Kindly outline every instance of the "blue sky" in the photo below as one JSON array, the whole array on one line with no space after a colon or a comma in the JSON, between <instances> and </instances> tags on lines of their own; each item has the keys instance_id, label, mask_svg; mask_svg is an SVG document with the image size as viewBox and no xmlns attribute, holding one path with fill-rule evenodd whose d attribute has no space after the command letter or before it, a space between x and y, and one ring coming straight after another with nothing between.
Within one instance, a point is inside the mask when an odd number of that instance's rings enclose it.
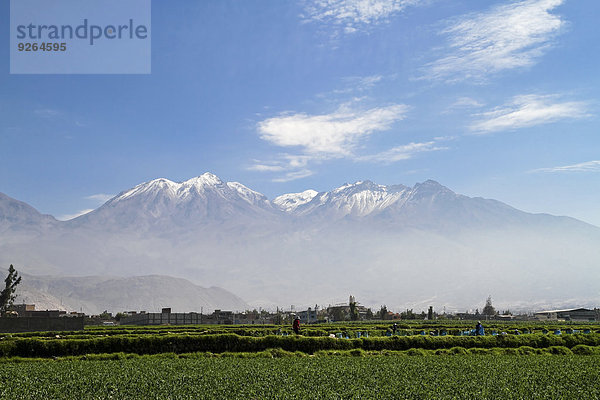
<instances>
[{"instance_id":1,"label":"blue sky","mask_svg":"<svg viewBox=\"0 0 600 400\"><path fill-rule=\"evenodd\" d=\"M407 184L433 179L462 194L498 199L525 211L569 215L600 226L600 132L598 120L600 92L599 2L595 0L528 0L520 1L408 0L200 1L185 0L174 2L152 1L152 73L148 75L9 75L9 2L0 4L0 55L0 191L62 219L101 205L109 196L159 176L179 182L209 171L228 181L238 181L272 198L284 193L313 189L323 191L365 178L383 184Z\"/></svg>"}]
</instances>

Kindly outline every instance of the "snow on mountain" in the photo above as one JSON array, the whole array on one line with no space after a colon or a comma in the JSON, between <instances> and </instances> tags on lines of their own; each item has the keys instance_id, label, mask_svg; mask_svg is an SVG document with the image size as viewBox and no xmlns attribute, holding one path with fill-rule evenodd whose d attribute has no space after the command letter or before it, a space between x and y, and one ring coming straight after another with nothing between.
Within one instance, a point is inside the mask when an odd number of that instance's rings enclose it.
<instances>
[{"instance_id":1,"label":"snow on mountain","mask_svg":"<svg viewBox=\"0 0 600 400\"><path fill-rule=\"evenodd\" d=\"M236 191L241 198L245 200L252 205L257 205L264 208L271 208L270 204L267 198L262 194L258 192L252 190L248 188L240 183L236 182L228 182L227 186Z\"/></svg>"},{"instance_id":2,"label":"snow on mountain","mask_svg":"<svg viewBox=\"0 0 600 400\"><path fill-rule=\"evenodd\" d=\"M214 174L206 173L200 176L178 183L162 178L143 183L116 196L98 209L73 220L74 225L83 225L91 223L141 229L156 225L164 226L173 225L177 227L199 224L208 221L241 220L258 215L272 214L276 211L265 196L236 182L224 182Z\"/></svg>"},{"instance_id":3,"label":"snow on mountain","mask_svg":"<svg viewBox=\"0 0 600 400\"><path fill-rule=\"evenodd\" d=\"M287 212L293 212L299 207L309 202L316 196L317 196L318 192L314 190L307 190L300 193L296 193L284 194L273 199L272 203L276 205L280 209Z\"/></svg>"},{"instance_id":4,"label":"snow on mountain","mask_svg":"<svg viewBox=\"0 0 600 400\"><path fill-rule=\"evenodd\" d=\"M410 189L402 185L387 186L379 185L367 180L368 181L360 181L353 184L346 184L329 192L320 193L313 197L310 202L300 205L292 210L295 214L304 216L311 215L329 216L338 218L346 216L361 217L379 213L391 205L405 199L410 192Z\"/></svg>"},{"instance_id":5,"label":"snow on mountain","mask_svg":"<svg viewBox=\"0 0 600 400\"><path fill-rule=\"evenodd\" d=\"M440 219L448 218L448 222L457 221L459 216L468 220L478 219L472 215L475 211L483 217L481 223L485 223L485 217L489 212L498 214L498 209L517 211L494 200L472 199L458 194L434 181L419 182L412 188L402 185L379 185L367 180L341 186L328 192L319 193L313 190L296 193L283 194L270 201L263 195L237 182L224 182L214 174L206 173L200 176L178 183L162 178L143 183L121 193L96 210L73 220L72 224L77 225L95 224L144 229L154 225L180 227L218 221L238 224L248 222L248 217L255 222L257 217L271 221L281 219L281 213L300 218L315 218L322 221L332 221L349 216L355 218L373 217L378 215L389 223L395 221L408 222L412 225L417 224L436 225Z\"/></svg>"},{"instance_id":6,"label":"snow on mountain","mask_svg":"<svg viewBox=\"0 0 600 400\"><path fill-rule=\"evenodd\" d=\"M175 204L184 204L199 200L206 200L208 196L215 195L224 200L231 201L240 198L251 204L264 206L267 201L265 196L248 188L241 184L236 182L224 182L214 174L206 173L200 176L195 177L183 182L178 183L162 178L140 184L133 188L118 195L105 204L111 206L129 199L143 198L146 201L157 201Z\"/></svg>"},{"instance_id":7,"label":"snow on mountain","mask_svg":"<svg viewBox=\"0 0 600 400\"><path fill-rule=\"evenodd\" d=\"M119 221L129 224L137 220L160 220L171 219L176 222L199 222L211 219L235 219L252 214L267 215L271 218L277 218L279 212L301 217L314 215L321 218L364 217L380 213L393 205L396 209L406 203L443 194L456 196L453 192L433 181L428 181L411 188L401 185L383 186L367 180L345 185L328 192L319 193L313 190L296 193L283 194L270 201L263 195L237 182L224 182L214 174L206 173L200 176L178 183L163 178L150 181L123 192L109 201L99 209L77 219L82 220L104 220L108 214L114 215L120 213Z\"/></svg>"},{"instance_id":8,"label":"snow on mountain","mask_svg":"<svg viewBox=\"0 0 600 400\"><path fill-rule=\"evenodd\" d=\"M132 198L139 196L144 196L147 198L155 197L162 193L166 195L166 197L173 198L177 198L177 189L181 186L165 178L160 178L144 183L140 184L129 190L124 192L109 200L106 204L110 205Z\"/></svg>"}]
</instances>

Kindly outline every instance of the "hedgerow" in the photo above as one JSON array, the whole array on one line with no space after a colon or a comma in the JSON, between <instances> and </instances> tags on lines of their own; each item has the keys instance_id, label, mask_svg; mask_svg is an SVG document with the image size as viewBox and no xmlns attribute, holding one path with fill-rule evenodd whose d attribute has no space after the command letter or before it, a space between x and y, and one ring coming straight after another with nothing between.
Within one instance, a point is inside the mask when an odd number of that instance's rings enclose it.
<instances>
[{"instance_id":1,"label":"hedgerow","mask_svg":"<svg viewBox=\"0 0 600 400\"><path fill-rule=\"evenodd\" d=\"M600 346L600 334L550 335L541 334L473 337L464 337L446 336L442 337L412 336L374 337L355 339L339 339L327 337L285 336L268 336L260 337L242 336L234 334L204 335L170 334L172 335L148 335L96 337L89 339L16 338L0 341L0 357L52 357L91 354L114 353L128 353L143 354L207 352L214 353L254 353L278 348L290 352L301 352L307 354L313 354L322 350L334 350L338 351L360 349L367 351L380 351L384 350L401 351L412 349L434 350L460 348L467 349L484 349L499 348L516 349L524 346L535 349L564 347L568 350L579 345L592 346Z\"/></svg>"}]
</instances>

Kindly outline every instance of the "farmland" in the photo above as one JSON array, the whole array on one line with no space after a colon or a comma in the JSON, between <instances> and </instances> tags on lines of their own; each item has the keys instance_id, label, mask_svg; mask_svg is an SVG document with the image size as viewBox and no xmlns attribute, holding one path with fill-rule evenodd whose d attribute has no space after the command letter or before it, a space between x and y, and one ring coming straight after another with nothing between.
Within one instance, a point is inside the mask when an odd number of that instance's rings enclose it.
<instances>
[{"instance_id":1,"label":"farmland","mask_svg":"<svg viewBox=\"0 0 600 400\"><path fill-rule=\"evenodd\" d=\"M435 325L413 324L401 325L395 334L391 332L388 324L327 324L304 327L300 336L291 334L289 327L269 325L224 326L220 325L207 326L101 327L72 332L33 332L0 336L0 357L56 357L111 353L156 354L173 352L178 354L202 352L219 353L229 352L238 353L254 353L274 349L311 354L320 351L341 351L360 350L369 352L386 351L405 351L417 349L442 352L455 348L486 350L504 349L504 353L524 347L546 352L559 348L594 353L600 344L599 325L515 325L490 327L484 337L471 336L467 325L439 324ZM582 350L581 346L588 347L592 350Z\"/></svg>"},{"instance_id":2,"label":"farmland","mask_svg":"<svg viewBox=\"0 0 600 400\"><path fill-rule=\"evenodd\" d=\"M295 399L388 398L421 399L425 398L448 399L476 398L481 399L589 399L600 398L600 382L597 378L600 356L475 356L433 357L350 357L218 358L178 358L171 355L137 357L123 360L87 361L70 360L11 363L0 364L0 398L38 399L42 398L65 399L89 399L112 398L142 399L153 398L192 399L240 398L257 399L286 398Z\"/></svg>"},{"instance_id":3,"label":"farmland","mask_svg":"<svg viewBox=\"0 0 600 400\"><path fill-rule=\"evenodd\" d=\"M596 324L553 323L488 324L485 337L467 336L471 324L449 322L399 324L395 335L390 329L391 324L330 324L303 326L303 336L292 335L288 326L212 326L96 327L76 332L43 332L0 335L0 398L40 399L155 398L191 399L234 398L298 398L396 398L417 399L421 398L454 399L470 398L543 399L600 398L600 384L597 378L600 366L600 326Z\"/></svg>"}]
</instances>

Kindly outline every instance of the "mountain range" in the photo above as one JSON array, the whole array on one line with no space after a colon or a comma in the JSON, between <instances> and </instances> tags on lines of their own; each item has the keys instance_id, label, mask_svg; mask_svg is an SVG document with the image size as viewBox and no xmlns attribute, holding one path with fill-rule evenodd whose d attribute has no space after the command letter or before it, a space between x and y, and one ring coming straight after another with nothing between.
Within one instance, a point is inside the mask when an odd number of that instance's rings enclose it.
<instances>
[{"instance_id":1,"label":"mountain range","mask_svg":"<svg viewBox=\"0 0 600 400\"><path fill-rule=\"evenodd\" d=\"M596 305L600 304L600 289L596 283L600 277L600 229L573 218L523 212L498 201L461 195L432 180L410 186L398 185L385 186L368 181L346 184L327 192L307 191L282 195L271 199L237 182L225 182L209 172L181 183L163 179L152 180L122 192L92 212L65 222L41 214L26 204L0 193L0 264L13 264L28 275L130 277L142 275L168 275L189 280L203 286L218 286L235 293L253 306L276 307L325 305L345 301L351 293L363 304L374 306L385 304L390 308L425 308L429 305L462 311L483 303L490 294L497 304L530 309L549 306ZM116 294L103 290L106 296L93 296L96 307L103 310Z\"/></svg>"},{"instance_id":2,"label":"mountain range","mask_svg":"<svg viewBox=\"0 0 600 400\"><path fill-rule=\"evenodd\" d=\"M97 315L106 310L115 313L125 311L141 311L158 312L164 307L169 307L174 312L202 311L209 313L216 309L237 310L249 309L249 305L235 295L217 287L203 288L184 279L158 275L125 277L88 276L84 277L52 276L37 276L22 274L22 284L18 287L16 303L35 304L37 310L47 310L82 311L89 315Z\"/></svg>"}]
</instances>

